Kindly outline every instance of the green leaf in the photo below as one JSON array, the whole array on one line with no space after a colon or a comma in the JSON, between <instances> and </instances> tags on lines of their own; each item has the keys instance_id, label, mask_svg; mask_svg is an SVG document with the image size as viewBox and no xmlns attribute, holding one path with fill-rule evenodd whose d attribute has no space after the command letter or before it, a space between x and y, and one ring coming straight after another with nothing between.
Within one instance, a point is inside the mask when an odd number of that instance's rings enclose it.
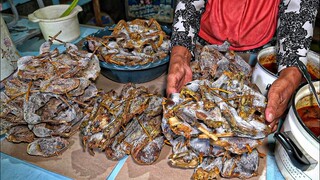
<instances>
[{"instance_id":1,"label":"green leaf","mask_svg":"<svg viewBox=\"0 0 320 180\"><path fill-rule=\"evenodd\" d=\"M67 9L60 17L61 18L69 15L76 6L77 5L79 0L73 0L73 1Z\"/></svg>"}]
</instances>

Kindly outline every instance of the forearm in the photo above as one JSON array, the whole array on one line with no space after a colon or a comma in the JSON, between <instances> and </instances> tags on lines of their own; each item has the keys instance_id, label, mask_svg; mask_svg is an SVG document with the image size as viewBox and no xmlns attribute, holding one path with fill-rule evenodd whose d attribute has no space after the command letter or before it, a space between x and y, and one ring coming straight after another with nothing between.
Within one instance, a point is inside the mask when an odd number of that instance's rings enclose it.
<instances>
[{"instance_id":1,"label":"forearm","mask_svg":"<svg viewBox=\"0 0 320 180\"><path fill-rule=\"evenodd\" d=\"M281 78L287 79L288 82L289 80L291 85L292 83L293 88L295 88L301 83L302 79L302 74L299 69L298 67L292 67L294 66L283 69L280 73L279 76ZM294 92L295 89L293 89ZM296 87L294 87L295 85Z\"/></svg>"},{"instance_id":2,"label":"forearm","mask_svg":"<svg viewBox=\"0 0 320 180\"><path fill-rule=\"evenodd\" d=\"M277 51L279 63L279 72L284 68L292 66L296 66L296 60L298 59L305 63L306 63L307 59L307 52L309 51L312 39L314 26L317 13L317 9L319 6L319 0L284 0L280 5L279 18L277 35L277 39L278 47Z\"/></svg>"},{"instance_id":3,"label":"forearm","mask_svg":"<svg viewBox=\"0 0 320 180\"><path fill-rule=\"evenodd\" d=\"M200 27L200 18L203 12L204 12L206 0L181 0L177 3L173 24L173 32L171 38L172 47L177 46L181 46L185 47L190 50L192 54L195 48L195 44Z\"/></svg>"},{"instance_id":4,"label":"forearm","mask_svg":"<svg viewBox=\"0 0 320 180\"><path fill-rule=\"evenodd\" d=\"M181 62L176 62L179 63L186 63L189 67L190 65L191 58L192 56L190 52L187 48L183 46L177 46L179 45L172 47L171 55L171 59L170 62L175 63L175 61L183 61Z\"/></svg>"}]
</instances>

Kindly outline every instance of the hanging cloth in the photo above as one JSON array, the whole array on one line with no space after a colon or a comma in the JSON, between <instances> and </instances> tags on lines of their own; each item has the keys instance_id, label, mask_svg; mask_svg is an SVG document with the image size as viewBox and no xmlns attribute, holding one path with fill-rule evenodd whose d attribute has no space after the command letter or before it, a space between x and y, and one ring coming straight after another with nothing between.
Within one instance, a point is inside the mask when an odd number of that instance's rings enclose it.
<instances>
[{"instance_id":1,"label":"hanging cloth","mask_svg":"<svg viewBox=\"0 0 320 180\"><path fill-rule=\"evenodd\" d=\"M231 45L230 49L240 51L248 50L260 47L269 42L276 30L277 24L279 6L280 0L208 0L205 11L201 18L199 36L210 43L219 45L226 41L228 41Z\"/></svg>"}]
</instances>

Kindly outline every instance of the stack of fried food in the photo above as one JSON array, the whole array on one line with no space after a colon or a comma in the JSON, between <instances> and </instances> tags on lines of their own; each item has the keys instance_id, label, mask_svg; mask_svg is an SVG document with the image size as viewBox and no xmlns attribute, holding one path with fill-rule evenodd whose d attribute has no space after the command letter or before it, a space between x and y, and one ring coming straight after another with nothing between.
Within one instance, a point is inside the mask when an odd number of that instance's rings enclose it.
<instances>
[{"instance_id":1,"label":"stack of fried food","mask_svg":"<svg viewBox=\"0 0 320 180\"><path fill-rule=\"evenodd\" d=\"M172 153L169 158L171 165L175 167L194 169L192 179L213 179L222 177L227 178L237 177L242 178L248 178L258 175L259 157L264 155L257 151L257 147L262 144L265 137L270 133L270 129L264 122L264 111L266 104L266 98L250 84L251 67L238 55L232 51L228 51L228 46L222 46L218 46L208 45L203 47L196 61L192 62L192 66L194 74L194 80L184 86L181 92L172 94L171 98L165 99L163 103L164 115L162 121L162 126L163 132L166 138L172 144Z\"/></svg>"},{"instance_id":2,"label":"stack of fried food","mask_svg":"<svg viewBox=\"0 0 320 180\"><path fill-rule=\"evenodd\" d=\"M156 93L152 93L146 88L142 86L138 87L133 84L126 84L121 91L119 96L114 90L112 90L99 97L94 106L94 108L89 119L82 122L81 128L81 132L84 148L88 149L89 153L93 155L95 150L99 150L105 153L108 158L112 160L119 160L126 155L131 155L135 162L139 164L151 164L157 160L159 156L164 143L164 138L161 131L161 121L163 112L161 104L163 100L162 96Z\"/></svg>"},{"instance_id":3,"label":"stack of fried food","mask_svg":"<svg viewBox=\"0 0 320 180\"><path fill-rule=\"evenodd\" d=\"M69 43L65 43L65 53L60 53L58 49L50 50L52 42L49 41L42 44L40 48L40 55L36 56L24 56L17 60L18 68L12 79L5 80L5 90L1 92L1 110L0 114L1 122L1 134L6 134L6 139L11 142L18 143L24 142L28 143L27 150L27 154L48 157L57 155L67 148L69 143L67 138L79 129L80 123L86 119L88 119L98 91L95 85L92 81L96 79L100 72L99 59L91 53L81 51L74 45Z\"/></svg>"},{"instance_id":4,"label":"stack of fried food","mask_svg":"<svg viewBox=\"0 0 320 180\"><path fill-rule=\"evenodd\" d=\"M114 28L111 28L112 32L110 35L106 35L102 37L87 36L86 41L88 45L88 49L96 54L100 60L109 63L117 65L125 66L143 65L161 60L168 56L170 48L170 41L168 36L162 29L158 22L154 19L147 20L139 19L135 19L135 20L127 22L121 19Z\"/></svg>"}]
</instances>

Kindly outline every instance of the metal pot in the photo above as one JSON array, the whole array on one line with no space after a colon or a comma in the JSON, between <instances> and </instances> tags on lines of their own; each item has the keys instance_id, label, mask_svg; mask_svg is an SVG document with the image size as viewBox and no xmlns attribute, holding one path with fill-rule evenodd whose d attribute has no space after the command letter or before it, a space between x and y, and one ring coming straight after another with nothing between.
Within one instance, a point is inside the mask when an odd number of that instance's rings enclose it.
<instances>
[{"instance_id":1,"label":"metal pot","mask_svg":"<svg viewBox=\"0 0 320 180\"><path fill-rule=\"evenodd\" d=\"M262 62L263 57L270 55L274 55L275 57L276 52L276 48L273 46L262 49L258 54L257 57L257 62L253 70L252 78L252 82L256 84L260 90L262 94L267 95L267 92L270 85L278 78L277 74L270 71L263 65L271 62ZM313 71L319 73L320 71L320 56L319 54L312 51L309 51L307 55L307 66L312 67ZM276 58L274 58L274 63L276 63Z\"/></svg>"},{"instance_id":2,"label":"metal pot","mask_svg":"<svg viewBox=\"0 0 320 180\"><path fill-rule=\"evenodd\" d=\"M307 127L299 116L297 110L297 108L305 107L316 104L315 98L314 97L309 89L309 84L304 84L299 88L294 95L292 100L292 104L280 131L281 132L276 132L274 136L276 141L275 150L275 156L276 162L283 176L287 179L308 179L319 180L320 139L314 135L308 127ZM319 96L320 90L320 81L314 81L313 83Z\"/></svg>"},{"instance_id":3,"label":"metal pot","mask_svg":"<svg viewBox=\"0 0 320 180\"><path fill-rule=\"evenodd\" d=\"M252 76L252 82L256 84L260 90L263 95L267 95L268 88L278 77L278 76L267 69L265 68L261 62L262 57L264 57L268 55L275 55L276 51L274 46L270 46L272 47L265 48L260 51L257 56L257 60L258 60L254 68Z\"/></svg>"}]
</instances>

